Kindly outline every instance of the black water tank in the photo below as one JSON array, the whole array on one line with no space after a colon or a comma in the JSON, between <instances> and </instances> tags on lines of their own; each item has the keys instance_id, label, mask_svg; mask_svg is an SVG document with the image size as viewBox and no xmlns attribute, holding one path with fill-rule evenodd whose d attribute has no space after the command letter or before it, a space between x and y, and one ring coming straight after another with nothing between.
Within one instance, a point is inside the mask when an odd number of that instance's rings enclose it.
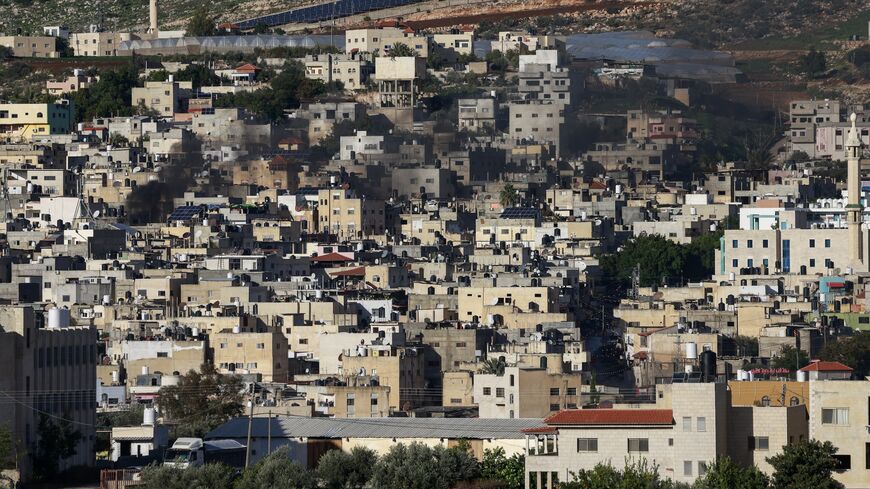
<instances>
[{"instance_id":1,"label":"black water tank","mask_svg":"<svg viewBox=\"0 0 870 489\"><path fill-rule=\"evenodd\" d=\"M711 350L705 350L700 355L700 363L702 378L702 382L714 382L717 376L717 366L716 364L717 360L716 353Z\"/></svg>"}]
</instances>

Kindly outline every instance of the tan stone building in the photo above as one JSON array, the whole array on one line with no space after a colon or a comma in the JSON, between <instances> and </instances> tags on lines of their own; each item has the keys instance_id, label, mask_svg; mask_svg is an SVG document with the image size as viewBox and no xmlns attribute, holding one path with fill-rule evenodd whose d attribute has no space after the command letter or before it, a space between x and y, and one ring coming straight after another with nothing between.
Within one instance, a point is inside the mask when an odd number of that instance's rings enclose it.
<instances>
[{"instance_id":1,"label":"tan stone building","mask_svg":"<svg viewBox=\"0 0 870 489\"><path fill-rule=\"evenodd\" d=\"M383 234L385 222L384 201L357 197L352 191L338 188L320 190L318 194L318 210L317 231L334 234L344 239L357 239L362 237Z\"/></svg>"},{"instance_id":2,"label":"tan stone building","mask_svg":"<svg viewBox=\"0 0 870 489\"><path fill-rule=\"evenodd\" d=\"M550 373L546 369L533 368L507 367L503 375L477 373L474 377L474 401L478 405L480 416L486 418L519 418L544 417L563 409L576 409L581 405L582 379L579 374Z\"/></svg>"},{"instance_id":3,"label":"tan stone building","mask_svg":"<svg viewBox=\"0 0 870 489\"><path fill-rule=\"evenodd\" d=\"M834 472L834 477L848 488L866 488L870 477L870 436L868 432L870 424L870 380L849 381L829 380L828 381L809 381L810 404L809 423L809 437L823 442L828 440L839 449L836 455L840 469Z\"/></svg>"},{"instance_id":4,"label":"tan stone building","mask_svg":"<svg viewBox=\"0 0 870 489\"><path fill-rule=\"evenodd\" d=\"M225 374L233 373L260 374L264 382L286 382L288 378L288 347L287 338L279 332L235 332L225 330L211 335L210 344L213 353L213 362L220 372Z\"/></svg>"},{"instance_id":5,"label":"tan stone building","mask_svg":"<svg viewBox=\"0 0 870 489\"><path fill-rule=\"evenodd\" d=\"M342 373L346 375L364 375L377 376L379 380L379 385L390 387L388 408L395 410L402 410L419 407L428 403L424 376L425 358L421 349L416 348L368 345L345 350L342 361Z\"/></svg>"},{"instance_id":6,"label":"tan stone building","mask_svg":"<svg viewBox=\"0 0 870 489\"><path fill-rule=\"evenodd\" d=\"M13 56L18 57L60 58L60 53L56 47L56 38L48 36L0 36L0 46L11 48Z\"/></svg>"},{"instance_id":7,"label":"tan stone building","mask_svg":"<svg viewBox=\"0 0 870 489\"><path fill-rule=\"evenodd\" d=\"M61 327L37 327L37 311L29 306L5 306L0 309L0 322L4 328L0 335L0 355L3 375L0 375L0 390L14 397L16 402L8 403L0 413L0 424L10 429L17 444L27 453L34 453L41 441L39 431L41 412L53 418L69 420L82 435L76 444L72 456L60 461L60 471L75 466L92 466L94 462L94 436L96 389L96 331L90 327L70 327L61 322ZM30 480L34 470L29 456L20 456L17 461L22 480Z\"/></svg>"}]
</instances>

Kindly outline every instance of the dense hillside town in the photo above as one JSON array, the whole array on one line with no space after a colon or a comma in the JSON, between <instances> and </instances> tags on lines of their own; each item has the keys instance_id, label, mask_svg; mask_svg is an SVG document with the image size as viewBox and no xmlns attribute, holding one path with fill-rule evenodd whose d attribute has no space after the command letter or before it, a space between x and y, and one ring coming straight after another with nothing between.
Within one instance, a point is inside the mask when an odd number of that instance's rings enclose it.
<instances>
[{"instance_id":1,"label":"dense hillside town","mask_svg":"<svg viewBox=\"0 0 870 489\"><path fill-rule=\"evenodd\" d=\"M680 38L642 30L570 34L507 28L488 21L445 27L388 19L358 28L289 35L274 26L220 22L199 14L178 30L164 29L154 0L147 30L117 33L95 25L83 33L48 25L42 33L0 35L0 398L0 483L18 487L453 488L870 488L870 232L865 168L870 152L870 100L805 92L746 103L752 72L730 52L704 49ZM848 38L849 56L836 60L809 48L792 68L808 79L864 70L870 61L869 25Z\"/></svg>"}]
</instances>

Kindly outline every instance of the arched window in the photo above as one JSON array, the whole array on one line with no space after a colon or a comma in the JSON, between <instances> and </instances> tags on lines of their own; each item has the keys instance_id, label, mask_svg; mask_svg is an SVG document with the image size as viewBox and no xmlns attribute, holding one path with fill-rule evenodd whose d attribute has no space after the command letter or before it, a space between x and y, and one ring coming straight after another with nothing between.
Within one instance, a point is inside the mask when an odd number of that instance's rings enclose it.
<instances>
[{"instance_id":1,"label":"arched window","mask_svg":"<svg viewBox=\"0 0 870 489\"><path fill-rule=\"evenodd\" d=\"M797 396L792 396L790 400L790 406L795 406L799 405L800 401Z\"/></svg>"},{"instance_id":2,"label":"arched window","mask_svg":"<svg viewBox=\"0 0 870 489\"><path fill-rule=\"evenodd\" d=\"M761 400L761 405L765 407L769 407L770 405L770 400L769 396L763 396Z\"/></svg>"}]
</instances>

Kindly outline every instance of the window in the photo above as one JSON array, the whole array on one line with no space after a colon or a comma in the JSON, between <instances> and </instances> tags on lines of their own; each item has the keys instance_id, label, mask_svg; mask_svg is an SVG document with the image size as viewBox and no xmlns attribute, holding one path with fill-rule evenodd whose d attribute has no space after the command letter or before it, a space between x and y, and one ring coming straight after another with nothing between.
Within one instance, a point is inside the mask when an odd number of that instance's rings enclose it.
<instances>
[{"instance_id":1,"label":"window","mask_svg":"<svg viewBox=\"0 0 870 489\"><path fill-rule=\"evenodd\" d=\"M829 239L825 239L824 242L824 247L826 248L830 248L831 246L831 240Z\"/></svg>"},{"instance_id":2,"label":"window","mask_svg":"<svg viewBox=\"0 0 870 489\"><path fill-rule=\"evenodd\" d=\"M500 397L501 398L505 397L504 388L499 388L496 388L496 397Z\"/></svg>"},{"instance_id":3,"label":"window","mask_svg":"<svg viewBox=\"0 0 870 489\"><path fill-rule=\"evenodd\" d=\"M761 400L761 404L763 407L767 407L770 406L770 400L769 396L763 396Z\"/></svg>"},{"instance_id":4,"label":"window","mask_svg":"<svg viewBox=\"0 0 870 489\"><path fill-rule=\"evenodd\" d=\"M692 418L690 417L683 417L682 419L683 431L686 432L691 432L692 422Z\"/></svg>"},{"instance_id":5,"label":"window","mask_svg":"<svg viewBox=\"0 0 870 489\"><path fill-rule=\"evenodd\" d=\"M550 396L559 396L560 394L560 389L558 388L550 388Z\"/></svg>"},{"instance_id":6,"label":"window","mask_svg":"<svg viewBox=\"0 0 870 489\"><path fill-rule=\"evenodd\" d=\"M257 343L256 345L256 349L265 349L265 344L263 343Z\"/></svg>"},{"instance_id":7,"label":"window","mask_svg":"<svg viewBox=\"0 0 870 489\"><path fill-rule=\"evenodd\" d=\"M684 461L683 471L683 475L687 477L688 477L692 476L692 472L693 462L691 461Z\"/></svg>"},{"instance_id":8,"label":"window","mask_svg":"<svg viewBox=\"0 0 870 489\"><path fill-rule=\"evenodd\" d=\"M749 450L765 450L765 451L769 449L769 437L749 437Z\"/></svg>"},{"instance_id":9,"label":"window","mask_svg":"<svg viewBox=\"0 0 870 489\"><path fill-rule=\"evenodd\" d=\"M550 407L550 411L559 411L560 409L560 405L558 404L550 404L549 409Z\"/></svg>"},{"instance_id":10,"label":"window","mask_svg":"<svg viewBox=\"0 0 870 489\"><path fill-rule=\"evenodd\" d=\"M598 452L598 447L597 438L577 438L577 452Z\"/></svg>"},{"instance_id":11,"label":"window","mask_svg":"<svg viewBox=\"0 0 870 489\"><path fill-rule=\"evenodd\" d=\"M698 461L698 476L701 477L705 476L707 472L707 463L703 461Z\"/></svg>"},{"instance_id":12,"label":"window","mask_svg":"<svg viewBox=\"0 0 870 489\"><path fill-rule=\"evenodd\" d=\"M851 470L851 455L845 455L839 454L841 455L833 455L833 458L837 461L837 465L835 470L840 471Z\"/></svg>"},{"instance_id":13,"label":"window","mask_svg":"<svg viewBox=\"0 0 870 489\"><path fill-rule=\"evenodd\" d=\"M765 240L762 240L762 247L764 248L768 248L769 243L767 239L763 239Z\"/></svg>"},{"instance_id":14,"label":"window","mask_svg":"<svg viewBox=\"0 0 870 489\"><path fill-rule=\"evenodd\" d=\"M706 418L704 417L698 417L697 420L697 432L705 432L706 430Z\"/></svg>"},{"instance_id":15,"label":"window","mask_svg":"<svg viewBox=\"0 0 870 489\"><path fill-rule=\"evenodd\" d=\"M491 388L489 387L484 387L483 390L483 395L487 396L491 395Z\"/></svg>"},{"instance_id":16,"label":"window","mask_svg":"<svg viewBox=\"0 0 870 489\"><path fill-rule=\"evenodd\" d=\"M829 409L822 408L822 424L843 425L848 425L849 412L848 408L827 408Z\"/></svg>"},{"instance_id":17,"label":"window","mask_svg":"<svg viewBox=\"0 0 870 489\"><path fill-rule=\"evenodd\" d=\"M577 394L576 389L577 388L570 387L568 388L567 389L567 393L565 393L569 396L574 396Z\"/></svg>"},{"instance_id":18,"label":"window","mask_svg":"<svg viewBox=\"0 0 870 489\"><path fill-rule=\"evenodd\" d=\"M815 248L815 239L810 239L809 242L809 247L811 248Z\"/></svg>"},{"instance_id":19,"label":"window","mask_svg":"<svg viewBox=\"0 0 870 489\"><path fill-rule=\"evenodd\" d=\"M157 357L160 358L167 358L168 356L168 352L157 352Z\"/></svg>"},{"instance_id":20,"label":"window","mask_svg":"<svg viewBox=\"0 0 870 489\"><path fill-rule=\"evenodd\" d=\"M753 248L753 240L747 240L747 248Z\"/></svg>"},{"instance_id":21,"label":"window","mask_svg":"<svg viewBox=\"0 0 870 489\"><path fill-rule=\"evenodd\" d=\"M628 438L628 452L649 452L649 442L647 438Z\"/></svg>"}]
</instances>

